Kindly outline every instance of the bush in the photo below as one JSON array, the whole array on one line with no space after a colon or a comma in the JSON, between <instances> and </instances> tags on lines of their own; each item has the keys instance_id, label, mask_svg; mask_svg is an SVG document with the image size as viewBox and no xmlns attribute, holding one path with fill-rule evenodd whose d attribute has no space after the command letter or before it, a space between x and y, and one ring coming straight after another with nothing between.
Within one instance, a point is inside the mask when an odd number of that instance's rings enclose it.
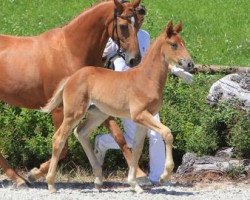
<instances>
[{"instance_id":1,"label":"bush","mask_svg":"<svg viewBox=\"0 0 250 200\"><path fill-rule=\"evenodd\" d=\"M1 128L0 133L1 140L0 141L0 145L3 153L11 162L14 165L30 167L36 164L40 163L48 158L51 153L51 144L53 129L49 116L37 111L33 111L25 109L15 108L9 106L1 103L0 108L0 124Z\"/></svg>"},{"instance_id":2,"label":"bush","mask_svg":"<svg viewBox=\"0 0 250 200\"><path fill-rule=\"evenodd\" d=\"M234 146L237 151L237 155L241 155L245 157L249 154L249 144L250 136L249 117L247 120L247 113L238 107L232 107L225 103L221 103L215 107L212 107L206 103L206 99L207 93L212 83L219 79L221 75L210 76L202 75L197 75L195 78L195 83L191 85L187 85L180 80L170 77L165 90L163 106L161 110L161 118L162 122L170 127L175 138L174 145L175 151L186 153L187 151L194 152L200 155L212 155L221 147L230 146Z\"/></svg>"},{"instance_id":3,"label":"bush","mask_svg":"<svg viewBox=\"0 0 250 200\"><path fill-rule=\"evenodd\" d=\"M246 158L250 158L250 123L249 116L245 115L246 116L242 116L236 124L231 128L229 138L229 144L233 147L235 148L236 155L242 157Z\"/></svg>"}]
</instances>

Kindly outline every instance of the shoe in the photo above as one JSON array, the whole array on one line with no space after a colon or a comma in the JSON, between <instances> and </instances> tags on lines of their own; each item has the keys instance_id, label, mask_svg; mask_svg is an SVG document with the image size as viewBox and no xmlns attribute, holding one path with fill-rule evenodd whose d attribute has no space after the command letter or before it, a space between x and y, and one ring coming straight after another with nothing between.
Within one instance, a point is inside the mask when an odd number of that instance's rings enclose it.
<instances>
[{"instance_id":1,"label":"shoe","mask_svg":"<svg viewBox=\"0 0 250 200\"><path fill-rule=\"evenodd\" d=\"M136 178L137 183L141 186L143 187L144 186L148 186L146 187L150 186L154 186L153 185L147 176L142 176L144 177L140 177Z\"/></svg>"}]
</instances>

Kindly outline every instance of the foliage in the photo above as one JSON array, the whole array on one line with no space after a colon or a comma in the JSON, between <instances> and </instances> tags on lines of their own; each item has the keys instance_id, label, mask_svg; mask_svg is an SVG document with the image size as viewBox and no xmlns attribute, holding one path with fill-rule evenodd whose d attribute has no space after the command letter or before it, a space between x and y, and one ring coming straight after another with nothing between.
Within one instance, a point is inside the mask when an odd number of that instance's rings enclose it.
<instances>
[{"instance_id":1,"label":"foliage","mask_svg":"<svg viewBox=\"0 0 250 200\"><path fill-rule=\"evenodd\" d=\"M237 155L242 157L249 158L250 158L250 130L249 126L250 122L249 116L246 115L241 117L240 118L236 124L234 124L234 125L230 131L230 137L229 144L234 147L235 147L235 151Z\"/></svg>"},{"instance_id":2,"label":"foliage","mask_svg":"<svg viewBox=\"0 0 250 200\"><path fill-rule=\"evenodd\" d=\"M229 176L230 177L234 179L239 178L241 175L246 173L245 171L245 167L242 165L235 165L232 164L229 166L229 170L228 168L227 173Z\"/></svg>"},{"instance_id":3,"label":"foliage","mask_svg":"<svg viewBox=\"0 0 250 200\"><path fill-rule=\"evenodd\" d=\"M47 159L51 153L51 144L53 129L51 121L47 116L42 113L35 111L31 111L26 109L14 108L4 104L0 104L0 139L0 146L3 152L8 158L14 164L21 166L34 166L35 163L39 163Z\"/></svg>"},{"instance_id":4,"label":"foliage","mask_svg":"<svg viewBox=\"0 0 250 200\"><path fill-rule=\"evenodd\" d=\"M221 75L217 76L197 75L195 78L195 84L189 85L184 84L181 80L177 80L174 78L170 78L166 87L165 92L163 105L161 111L161 116L162 122L170 127L175 137L175 141L174 146L177 151L183 151L181 152L191 151L201 155L208 154L212 154L221 147L228 146L232 146L236 148L237 155L247 157L250 151L249 147L250 131L248 113L236 107L236 108L224 103L220 103L217 107L212 107L206 103L206 92L215 80L219 79Z\"/></svg>"}]
</instances>

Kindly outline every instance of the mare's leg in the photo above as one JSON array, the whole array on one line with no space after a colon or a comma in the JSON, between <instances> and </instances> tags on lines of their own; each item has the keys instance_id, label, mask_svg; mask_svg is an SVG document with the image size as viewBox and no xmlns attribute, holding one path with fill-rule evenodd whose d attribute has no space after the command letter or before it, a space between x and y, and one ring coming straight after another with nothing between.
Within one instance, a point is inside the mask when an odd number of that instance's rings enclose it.
<instances>
[{"instance_id":1,"label":"mare's leg","mask_svg":"<svg viewBox=\"0 0 250 200\"><path fill-rule=\"evenodd\" d=\"M136 169L138 165L138 162L140 158L142 151L146 134L148 129L145 127L137 124L136 131L133 142L132 151L132 157L130 166L129 171L128 178L128 182L131 186L133 190L134 190L138 193L142 193L143 191L143 190L139 185L136 180Z\"/></svg>"},{"instance_id":2,"label":"mare's leg","mask_svg":"<svg viewBox=\"0 0 250 200\"><path fill-rule=\"evenodd\" d=\"M170 129L164 125L160 122L155 119L154 118L148 111L144 111L137 116L135 117L135 121L147 127L152 130L156 131L156 132L160 133L160 134L165 142L166 148L166 155L165 168L163 174L161 175L160 182L162 183L167 180L170 180L172 171L173 171L174 165L172 152L173 136Z\"/></svg>"},{"instance_id":3,"label":"mare's leg","mask_svg":"<svg viewBox=\"0 0 250 200\"><path fill-rule=\"evenodd\" d=\"M42 177L45 177L48 171L50 163L50 160L48 160L40 165L39 170L38 168L34 168L29 172L28 176L28 180L33 182L33 181L37 180ZM58 130L58 129L62 123L63 119L63 108L56 108L52 113L52 118L54 126L55 131ZM66 155L68 150L68 144L66 141L66 143L59 158L60 160L65 158Z\"/></svg>"},{"instance_id":4,"label":"mare's leg","mask_svg":"<svg viewBox=\"0 0 250 200\"><path fill-rule=\"evenodd\" d=\"M16 173L16 171L8 164L7 160L3 157L1 153L0 154L0 165L4 172L7 176L8 177L12 180L16 182L17 186L17 187L26 186L26 180Z\"/></svg>"},{"instance_id":5,"label":"mare's leg","mask_svg":"<svg viewBox=\"0 0 250 200\"><path fill-rule=\"evenodd\" d=\"M91 106L89 110L88 111L87 117L84 122L84 123L77 127L74 131L74 133L77 138L80 142L89 160L93 170L93 172L95 176L96 177L94 182L97 189L98 189L102 186L103 182L102 177L102 168L94 153L93 149L89 141L89 136L95 128L102 124L109 116L103 113L97 108L95 106Z\"/></svg>"},{"instance_id":6,"label":"mare's leg","mask_svg":"<svg viewBox=\"0 0 250 200\"><path fill-rule=\"evenodd\" d=\"M113 117L109 117L104 123L104 124L110 131L114 139L119 146L125 158L128 165L129 167L131 163L132 154L130 149L127 144L123 134L120 128L116 122ZM142 177L146 176L146 172L145 174L137 165L136 173L136 177Z\"/></svg>"}]
</instances>

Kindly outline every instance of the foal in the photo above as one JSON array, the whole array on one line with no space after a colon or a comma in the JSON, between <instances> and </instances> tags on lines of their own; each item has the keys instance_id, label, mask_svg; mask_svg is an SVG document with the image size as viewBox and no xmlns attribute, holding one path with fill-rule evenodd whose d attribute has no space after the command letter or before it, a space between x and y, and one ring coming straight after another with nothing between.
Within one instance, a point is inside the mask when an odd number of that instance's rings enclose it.
<instances>
[{"instance_id":1,"label":"foal","mask_svg":"<svg viewBox=\"0 0 250 200\"><path fill-rule=\"evenodd\" d=\"M62 81L51 100L42 110L46 112L50 112L63 102L64 106L64 120L60 127L54 135L53 147L51 163L47 177L48 187L51 192L56 192L54 185L57 164L60 153L71 131L88 112L87 118L84 125L75 130L75 135L81 143L89 159L96 177L95 184L102 185L102 174L101 167L97 160L89 142L88 137L93 129L102 123L109 115L122 118L130 118L137 123L137 131L135 135L133 146L132 157L128 177L128 182L135 191L139 193L143 191L136 181L135 177L136 173L136 168L143 146L144 139L148 128L160 133L164 140L166 145L166 159L165 168L160 181L169 180L174 166L172 154L172 149L173 137L170 129L154 119L153 116L159 112L163 97L163 91L167 77L169 64L178 64L185 70L190 70L193 66L190 56L185 47L184 42L178 33L182 30L182 25L178 24L175 29L171 20L165 30L155 41L151 46L141 64L137 67L125 72L116 72L101 68L86 67L78 71L70 77Z\"/></svg>"}]
</instances>

